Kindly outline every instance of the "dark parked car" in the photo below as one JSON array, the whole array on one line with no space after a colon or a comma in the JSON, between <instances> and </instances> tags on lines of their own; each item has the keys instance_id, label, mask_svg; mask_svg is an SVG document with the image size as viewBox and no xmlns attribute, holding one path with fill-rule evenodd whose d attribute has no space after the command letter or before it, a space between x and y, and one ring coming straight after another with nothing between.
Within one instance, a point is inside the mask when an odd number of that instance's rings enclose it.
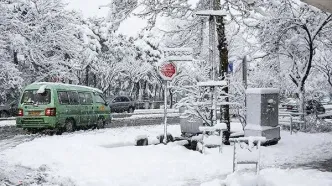
<instances>
[{"instance_id":1,"label":"dark parked car","mask_svg":"<svg viewBox=\"0 0 332 186\"><path fill-rule=\"evenodd\" d=\"M323 114L325 113L325 109L323 105L319 102L315 100L309 100L305 102L305 110L306 114L311 114L315 113L319 114ZM292 104L288 104L287 107L287 111L298 112L299 107L299 103L297 100L296 102L292 102Z\"/></svg>"},{"instance_id":2,"label":"dark parked car","mask_svg":"<svg viewBox=\"0 0 332 186\"><path fill-rule=\"evenodd\" d=\"M133 113L136 108L136 103L130 98L126 96L117 96L119 97L115 97L109 104L111 109L111 112L126 112Z\"/></svg>"},{"instance_id":3,"label":"dark parked car","mask_svg":"<svg viewBox=\"0 0 332 186\"><path fill-rule=\"evenodd\" d=\"M13 101L9 103L4 105L0 105L0 118L4 118L14 116L16 116L18 107L18 101Z\"/></svg>"},{"instance_id":4,"label":"dark parked car","mask_svg":"<svg viewBox=\"0 0 332 186\"><path fill-rule=\"evenodd\" d=\"M292 105L296 103L296 99L294 98L287 98L284 100L280 100L280 104L282 108L287 108L288 105Z\"/></svg>"}]
</instances>

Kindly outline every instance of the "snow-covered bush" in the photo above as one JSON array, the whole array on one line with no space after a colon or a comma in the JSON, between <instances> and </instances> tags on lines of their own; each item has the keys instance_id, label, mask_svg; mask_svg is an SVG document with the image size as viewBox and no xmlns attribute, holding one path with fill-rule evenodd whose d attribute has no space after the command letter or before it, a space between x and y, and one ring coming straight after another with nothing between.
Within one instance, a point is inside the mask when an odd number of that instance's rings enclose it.
<instances>
[{"instance_id":1,"label":"snow-covered bush","mask_svg":"<svg viewBox=\"0 0 332 186\"><path fill-rule=\"evenodd\" d=\"M312 114L305 117L306 121L306 127L302 130L305 132L315 133L326 132L331 132L332 130L332 121L330 120L326 120L318 118L315 114Z\"/></svg>"},{"instance_id":2,"label":"snow-covered bush","mask_svg":"<svg viewBox=\"0 0 332 186\"><path fill-rule=\"evenodd\" d=\"M23 80L22 76L21 78L21 73L14 64L9 62L3 61L1 61L1 56L0 58L0 103L4 103L9 101L7 100L11 100L18 96L18 91L16 90L20 90L22 86Z\"/></svg>"},{"instance_id":3,"label":"snow-covered bush","mask_svg":"<svg viewBox=\"0 0 332 186\"><path fill-rule=\"evenodd\" d=\"M215 106L212 102L212 94L214 94L214 91L209 87L198 87L198 85L186 88L187 96L183 98L176 104L176 108L185 107L185 111L183 115L193 119L198 118L202 119L207 126L212 126L211 119L212 113L211 113L213 109L218 109L222 105L229 105L230 103L231 102L226 102L225 99L231 97L231 96L227 94L222 90L227 86L224 86L216 87L215 95L213 95L214 99L216 99L216 104Z\"/></svg>"}]
</instances>

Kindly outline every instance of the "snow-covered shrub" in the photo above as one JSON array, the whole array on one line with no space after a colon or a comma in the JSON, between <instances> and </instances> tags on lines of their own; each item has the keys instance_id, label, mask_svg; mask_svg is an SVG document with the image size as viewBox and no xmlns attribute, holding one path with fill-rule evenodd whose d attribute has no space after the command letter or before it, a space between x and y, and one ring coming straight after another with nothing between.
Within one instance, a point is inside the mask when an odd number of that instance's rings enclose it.
<instances>
[{"instance_id":1,"label":"snow-covered shrub","mask_svg":"<svg viewBox=\"0 0 332 186\"><path fill-rule=\"evenodd\" d=\"M324 132L331 132L332 130L332 123L331 121L318 118L317 117L315 114L312 114L305 117L306 121L306 127L302 130L305 132L315 133Z\"/></svg>"},{"instance_id":2,"label":"snow-covered shrub","mask_svg":"<svg viewBox=\"0 0 332 186\"><path fill-rule=\"evenodd\" d=\"M181 99L175 106L176 108L185 107L186 109L183 115L193 119L198 118L202 119L206 126L212 126L211 119L211 112L213 108L211 107L214 107L212 103L212 99L213 90L210 89L210 87L203 87L194 86L187 88L187 96ZM223 90L226 86L222 86L215 89L217 89L215 95L217 97L215 97L217 105L215 105L215 109L219 110L217 109L222 105L226 105L232 103L226 100L227 97L231 97L230 95L225 93Z\"/></svg>"}]
</instances>

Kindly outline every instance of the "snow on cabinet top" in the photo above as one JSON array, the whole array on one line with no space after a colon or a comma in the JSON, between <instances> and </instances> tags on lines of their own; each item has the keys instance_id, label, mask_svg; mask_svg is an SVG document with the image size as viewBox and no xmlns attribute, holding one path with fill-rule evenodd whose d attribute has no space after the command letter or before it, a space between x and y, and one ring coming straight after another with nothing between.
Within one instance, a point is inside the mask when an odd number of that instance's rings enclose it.
<instances>
[{"instance_id":1,"label":"snow on cabinet top","mask_svg":"<svg viewBox=\"0 0 332 186\"><path fill-rule=\"evenodd\" d=\"M227 82L225 81L208 81L204 82L199 82L198 81L197 86L203 86L201 87L206 86L227 86Z\"/></svg>"},{"instance_id":2,"label":"snow on cabinet top","mask_svg":"<svg viewBox=\"0 0 332 186\"><path fill-rule=\"evenodd\" d=\"M89 89L96 92L103 93L100 89L90 87L81 85L66 84L62 83L46 82L37 82L32 84L37 85L42 85L39 89L37 93L42 92L40 93L44 92L47 85L54 86L54 85L65 86L71 86L76 87Z\"/></svg>"},{"instance_id":3,"label":"snow on cabinet top","mask_svg":"<svg viewBox=\"0 0 332 186\"><path fill-rule=\"evenodd\" d=\"M279 93L279 89L275 88L250 88L246 90L246 94L272 94Z\"/></svg>"}]
</instances>

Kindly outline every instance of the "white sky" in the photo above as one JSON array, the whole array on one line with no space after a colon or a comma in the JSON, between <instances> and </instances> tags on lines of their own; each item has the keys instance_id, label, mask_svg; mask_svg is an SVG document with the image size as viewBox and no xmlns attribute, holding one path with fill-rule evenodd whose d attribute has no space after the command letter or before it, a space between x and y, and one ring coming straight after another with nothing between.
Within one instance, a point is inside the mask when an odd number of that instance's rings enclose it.
<instances>
[{"instance_id":1,"label":"white sky","mask_svg":"<svg viewBox=\"0 0 332 186\"><path fill-rule=\"evenodd\" d=\"M111 0L64 0L64 2L68 3L68 9L73 9L78 11L82 13L85 18L90 17L103 17L107 16L109 8L103 8L99 9L99 6L107 4L111 2ZM135 16L131 16L120 25L118 32L119 33L129 36L136 36L141 30L143 28L147 25L147 21L142 19ZM189 0L188 2L194 6L195 6L198 1L199 0ZM159 23L161 24L157 24L157 27L163 27L165 23Z\"/></svg>"},{"instance_id":2,"label":"white sky","mask_svg":"<svg viewBox=\"0 0 332 186\"><path fill-rule=\"evenodd\" d=\"M85 18L90 17L95 17L93 16L99 17L103 17L107 16L109 9L107 8L103 8L99 9L99 6L107 4L111 1L109 0L64 0L64 2L68 3L68 9L73 9L78 11L82 13ZM140 31L140 30L146 26L146 21L137 17L133 16L131 16L120 25L118 32L128 36L136 36Z\"/></svg>"}]
</instances>

